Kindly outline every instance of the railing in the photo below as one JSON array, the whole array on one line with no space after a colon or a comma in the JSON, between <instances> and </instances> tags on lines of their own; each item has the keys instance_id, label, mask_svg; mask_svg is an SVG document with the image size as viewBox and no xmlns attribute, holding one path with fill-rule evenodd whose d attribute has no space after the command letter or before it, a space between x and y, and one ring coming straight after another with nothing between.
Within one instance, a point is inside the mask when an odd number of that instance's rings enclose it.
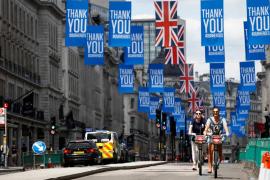
<instances>
[{"instance_id":1,"label":"railing","mask_svg":"<svg viewBox=\"0 0 270 180\"><path fill-rule=\"evenodd\" d=\"M263 138L261 139L254 139L250 140L245 150L246 151L241 151L239 155L239 159L242 161L250 162L254 163L257 167L260 167L263 153L267 151L270 151L270 138Z\"/></svg>"},{"instance_id":2,"label":"railing","mask_svg":"<svg viewBox=\"0 0 270 180\"><path fill-rule=\"evenodd\" d=\"M23 153L22 159L23 167L26 168L34 168L42 166L47 167L48 167L48 165L49 159L54 166L58 166L62 164L63 160L63 155L62 151L57 151L49 152L48 151L42 155L38 155L31 152L27 153Z\"/></svg>"}]
</instances>

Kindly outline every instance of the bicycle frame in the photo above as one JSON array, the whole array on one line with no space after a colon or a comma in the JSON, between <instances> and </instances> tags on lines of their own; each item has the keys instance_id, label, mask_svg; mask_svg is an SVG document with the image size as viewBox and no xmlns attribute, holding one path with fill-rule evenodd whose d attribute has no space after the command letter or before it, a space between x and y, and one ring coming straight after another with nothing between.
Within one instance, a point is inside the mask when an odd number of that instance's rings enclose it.
<instances>
[{"instance_id":1,"label":"bicycle frame","mask_svg":"<svg viewBox=\"0 0 270 180\"><path fill-rule=\"evenodd\" d=\"M213 157L213 165L214 173L214 177L217 178L217 171L219 167L218 157L219 159L218 145L222 144L222 136L220 135L213 135L211 141L214 146Z\"/></svg>"},{"instance_id":2,"label":"bicycle frame","mask_svg":"<svg viewBox=\"0 0 270 180\"><path fill-rule=\"evenodd\" d=\"M195 138L195 143L197 144L198 148L198 154L199 152L198 157L198 163L199 171L199 175L202 175L202 171L203 159L203 145L206 141L205 136L203 135L196 135Z\"/></svg>"}]
</instances>

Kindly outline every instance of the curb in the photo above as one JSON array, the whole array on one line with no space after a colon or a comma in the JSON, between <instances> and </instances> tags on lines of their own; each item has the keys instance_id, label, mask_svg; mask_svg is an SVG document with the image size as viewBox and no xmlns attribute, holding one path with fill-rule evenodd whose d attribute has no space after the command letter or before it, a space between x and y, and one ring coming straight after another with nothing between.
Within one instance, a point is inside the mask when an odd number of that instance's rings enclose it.
<instances>
[{"instance_id":1,"label":"curb","mask_svg":"<svg viewBox=\"0 0 270 180\"><path fill-rule=\"evenodd\" d=\"M95 174L100 173L111 171L120 170L135 169L148 167L153 166L162 165L168 163L166 162L159 162L161 163L151 164L140 165L128 166L112 167L107 167L95 170L88 171L80 173L70 175L62 176L59 177L46 179L47 180L68 180L78 178Z\"/></svg>"},{"instance_id":2,"label":"curb","mask_svg":"<svg viewBox=\"0 0 270 180\"><path fill-rule=\"evenodd\" d=\"M4 173L17 172L22 172L26 170L22 167L23 168L19 168L13 169L14 168L8 169L10 168L6 169L0 169L0 174Z\"/></svg>"}]
</instances>

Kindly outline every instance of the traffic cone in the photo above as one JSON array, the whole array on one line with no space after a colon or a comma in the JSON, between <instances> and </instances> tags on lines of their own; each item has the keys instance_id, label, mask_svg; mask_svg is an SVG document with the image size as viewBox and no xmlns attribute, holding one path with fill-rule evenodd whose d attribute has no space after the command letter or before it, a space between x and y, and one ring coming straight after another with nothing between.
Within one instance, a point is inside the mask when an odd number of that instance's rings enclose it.
<instances>
[{"instance_id":1,"label":"traffic cone","mask_svg":"<svg viewBox=\"0 0 270 180\"><path fill-rule=\"evenodd\" d=\"M51 161L51 158L49 156L48 161L48 168L53 168L53 165Z\"/></svg>"},{"instance_id":2,"label":"traffic cone","mask_svg":"<svg viewBox=\"0 0 270 180\"><path fill-rule=\"evenodd\" d=\"M262 162L260 167L260 171L258 180L269 180L270 178L270 156L269 152L267 152L263 154L262 158ZM266 169L266 167L269 167L269 169ZM268 177L267 175L268 173Z\"/></svg>"}]
</instances>

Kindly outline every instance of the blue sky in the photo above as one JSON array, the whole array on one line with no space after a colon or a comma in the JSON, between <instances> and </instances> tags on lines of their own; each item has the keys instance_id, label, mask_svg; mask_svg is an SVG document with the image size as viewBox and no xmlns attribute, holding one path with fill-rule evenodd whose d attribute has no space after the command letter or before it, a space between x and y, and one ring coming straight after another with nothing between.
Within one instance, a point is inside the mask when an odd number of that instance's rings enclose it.
<instances>
[{"instance_id":1,"label":"blue sky","mask_svg":"<svg viewBox=\"0 0 270 180\"><path fill-rule=\"evenodd\" d=\"M245 61L244 36L243 23L246 19L246 0L224 0L224 16L225 20L224 24L225 30L225 52L226 60L225 64L226 78L234 78L238 80L240 79L239 68L239 62ZM187 62L195 64L195 71L197 71L201 74L205 73L209 73L209 64L205 64L204 51L204 47L201 46L201 42L200 9L200 0L178 0L178 14L181 18L186 20L186 24ZM136 19L139 18L154 18L154 13L153 0L129 0L132 1L132 17ZM261 71L261 67L260 62L256 62L256 72Z\"/></svg>"}]
</instances>

